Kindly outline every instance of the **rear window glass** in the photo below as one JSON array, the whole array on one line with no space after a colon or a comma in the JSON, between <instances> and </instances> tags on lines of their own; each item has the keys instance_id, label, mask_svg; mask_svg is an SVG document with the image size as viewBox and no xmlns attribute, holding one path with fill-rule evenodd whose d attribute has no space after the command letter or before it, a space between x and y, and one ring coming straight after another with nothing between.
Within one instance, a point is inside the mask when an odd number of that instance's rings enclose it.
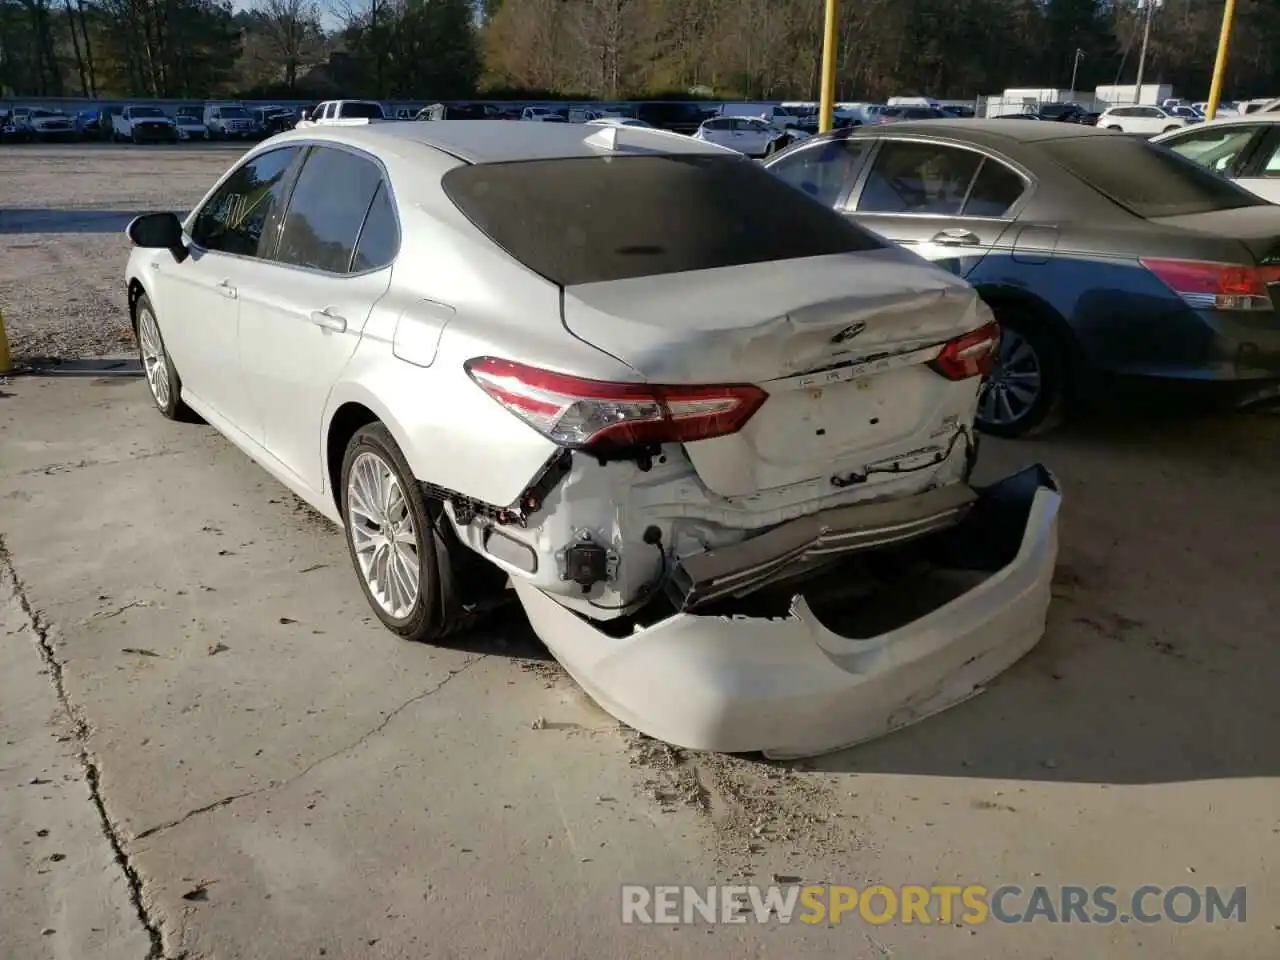
<instances>
[{"instance_id":1,"label":"rear window glass","mask_svg":"<svg viewBox=\"0 0 1280 960\"><path fill-rule=\"evenodd\" d=\"M1116 136L1089 136L1044 142L1041 147L1049 157L1091 187L1136 215L1145 218L1185 215L1264 204L1264 200L1166 149L1141 139Z\"/></svg>"},{"instance_id":2,"label":"rear window glass","mask_svg":"<svg viewBox=\"0 0 1280 960\"><path fill-rule=\"evenodd\" d=\"M748 159L700 155L653 155L561 159L482 164L453 168L441 180L448 197L476 226L515 259L555 283L566 286L883 248L887 242L792 188Z\"/></svg>"},{"instance_id":3,"label":"rear window glass","mask_svg":"<svg viewBox=\"0 0 1280 960\"><path fill-rule=\"evenodd\" d=\"M347 102L341 106L341 118L382 119L384 115L381 107L375 103L355 102Z\"/></svg>"}]
</instances>

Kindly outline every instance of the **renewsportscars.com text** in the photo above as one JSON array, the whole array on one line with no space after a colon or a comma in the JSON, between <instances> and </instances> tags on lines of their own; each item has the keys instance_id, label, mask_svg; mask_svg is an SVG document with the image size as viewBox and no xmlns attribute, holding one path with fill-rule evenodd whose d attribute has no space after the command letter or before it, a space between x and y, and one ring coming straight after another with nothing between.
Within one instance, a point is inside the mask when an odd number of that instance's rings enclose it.
<instances>
[{"instance_id":1,"label":"renewsportscars.com text","mask_svg":"<svg viewBox=\"0 0 1280 960\"><path fill-rule=\"evenodd\" d=\"M1143 885L1125 894L1113 886L1033 886L1003 885L992 888L978 884L853 887L841 885L698 886L624 885L620 893L623 924L768 923L834 924L844 922L922 924L1030 924L1195 923L1246 922L1246 888Z\"/></svg>"}]
</instances>

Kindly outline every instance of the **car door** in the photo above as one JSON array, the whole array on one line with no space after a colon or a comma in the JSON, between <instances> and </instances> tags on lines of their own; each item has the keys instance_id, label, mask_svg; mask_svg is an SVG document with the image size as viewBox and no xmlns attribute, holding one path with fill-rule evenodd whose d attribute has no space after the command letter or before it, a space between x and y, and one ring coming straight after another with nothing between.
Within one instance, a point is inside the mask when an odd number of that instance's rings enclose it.
<instances>
[{"instance_id":1,"label":"car door","mask_svg":"<svg viewBox=\"0 0 1280 960\"><path fill-rule=\"evenodd\" d=\"M1150 135L1155 135L1162 132L1169 126L1175 124L1161 109L1153 107L1143 107L1138 109L1138 122L1134 132Z\"/></svg>"},{"instance_id":2,"label":"car door","mask_svg":"<svg viewBox=\"0 0 1280 960\"><path fill-rule=\"evenodd\" d=\"M730 118L715 118L705 121L701 126L702 139L715 144L736 149L733 125L734 121Z\"/></svg>"},{"instance_id":3,"label":"car door","mask_svg":"<svg viewBox=\"0 0 1280 960\"><path fill-rule=\"evenodd\" d=\"M238 429L245 430L252 418L239 361L239 291L256 265L263 236L268 235L300 149L285 147L256 155L235 168L189 217L185 225L190 255L180 263L167 252L159 252L150 262L157 312L167 348L189 392Z\"/></svg>"},{"instance_id":4,"label":"car door","mask_svg":"<svg viewBox=\"0 0 1280 960\"><path fill-rule=\"evenodd\" d=\"M759 157L765 154L771 135L771 128L763 121L750 118L738 118L733 121L734 127L734 148L750 157Z\"/></svg>"},{"instance_id":5,"label":"car door","mask_svg":"<svg viewBox=\"0 0 1280 960\"><path fill-rule=\"evenodd\" d=\"M1007 162L972 148L933 141L881 138L855 198L850 197L850 215L861 224L961 276L967 276L1002 239L1030 187L1029 179Z\"/></svg>"},{"instance_id":6,"label":"car door","mask_svg":"<svg viewBox=\"0 0 1280 960\"><path fill-rule=\"evenodd\" d=\"M787 183L833 209L842 210L874 141L868 139L841 138L825 140L785 152L766 164L767 170Z\"/></svg>"},{"instance_id":7,"label":"car door","mask_svg":"<svg viewBox=\"0 0 1280 960\"><path fill-rule=\"evenodd\" d=\"M391 188L381 165L366 154L343 147L326 145L309 147L291 193L274 251L241 294L241 357L264 448L306 486L319 492L324 486L322 417L331 389L358 344L367 316L389 288L392 263L399 247L399 230Z\"/></svg>"},{"instance_id":8,"label":"car door","mask_svg":"<svg viewBox=\"0 0 1280 960\"><path fill-rule=\"evenodd\" d=\"M1253 151L1241 162L1236 183L1273 203L1280 203L1280 124L1268 124L1263 127Z\"/></svg>"}]
</instances>

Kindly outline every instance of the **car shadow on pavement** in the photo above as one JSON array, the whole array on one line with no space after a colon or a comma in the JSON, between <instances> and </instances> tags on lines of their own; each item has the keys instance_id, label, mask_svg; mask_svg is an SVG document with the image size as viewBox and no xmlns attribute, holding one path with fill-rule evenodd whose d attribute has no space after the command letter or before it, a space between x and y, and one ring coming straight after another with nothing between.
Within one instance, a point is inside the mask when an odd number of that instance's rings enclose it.
<instances>
[{"instance_id":1,"label":"car shadow on pavement","mask_svg":"<svg viewBox=\"0 0 1280 960\"><path fill-rule=\"evenodd\" d=\"M1208 419L1123 420L1082 425L1041 442L987 443L979 471L998 475L1013 465L1039 459L1056 472L1064 489L1059 561L1045 636L1029 655L964 704L868 744L796 764L802 768L829 771L1111 784L1150 784L1228 778L1266 777L1280 775L1280 700L1274 689L1280 670L1280 539L1280 417L1243 415Z\"/></svg>"},{"instance_id":2,"label":"car shadow on pavement","mask_svg":"<svg viewBox=\"0 0 1280 960\"><path fill-rule=\"evenodd\" d=\"M0 211L0 235L11 234L23 234L114 233L123 232L131 220L143 211L126 211L79 209L62 209L8 208Z\"/></svg>"},{"instance_id":3,"label":"car shadow on pavement","mask_svg":"<svg viewBox=\"0 0 1280 960\"><path fill-rule=\"evenodd\" d=\"M535 661L548 664L557 664L552 655L534 631L518 602L514 598L488 615L474 628L450 638L447 644L452 648L480 655L501 657L505 659Z\"/></svg>"}]
</instances>

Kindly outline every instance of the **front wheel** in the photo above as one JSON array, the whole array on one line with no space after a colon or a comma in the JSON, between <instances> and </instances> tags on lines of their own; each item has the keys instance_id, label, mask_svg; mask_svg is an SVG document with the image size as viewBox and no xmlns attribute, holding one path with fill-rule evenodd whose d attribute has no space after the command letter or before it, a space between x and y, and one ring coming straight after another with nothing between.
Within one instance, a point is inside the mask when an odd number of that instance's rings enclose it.
<instances>
[{"instance_id":1,"label":"front wheel","mask_svg":"<svg viewBox=\"0 0 1280 960\"><path fill-rule=\"evenodd\" d=\"M148 297L143 293L135 304L136 331L140 360L153 399L162 415L169 419L183 421L192 421L196 419L195 415L181 399L181 381L164 344L154 309Z\"/></svg>"},{"instance_id":2,"label":"front wheel","mask_svg":"<svg viewBox=\"0 0 1280 960\"><path fill-rule=\"evenodd\" d=\"M357 431L347 445L341 472L341 508L351 559L367 601L386 629L408 640L436 642L473 624L484 609L482 604L465 603L464 590L503 579L497 570L477 556L463 557L470 552L459 541L442 502L427 498L393 437L384 425L376 422Z\"/></svg>"},{"instance_id":3,"label":"front wheel","mask_svg":"<svg viewBox=\"0 0 1280 960\"><path fill-rule=\"evenodd\" d=\"M1053 334L1034 318L1018 314L996 314L1002 331L996 367L981 388L976 419L978 428L987 434L1008 438L1026 437L1049 432L1063 420L1065 409L1067 367L1064 354Z\"/></svg>"}]
</instances>

